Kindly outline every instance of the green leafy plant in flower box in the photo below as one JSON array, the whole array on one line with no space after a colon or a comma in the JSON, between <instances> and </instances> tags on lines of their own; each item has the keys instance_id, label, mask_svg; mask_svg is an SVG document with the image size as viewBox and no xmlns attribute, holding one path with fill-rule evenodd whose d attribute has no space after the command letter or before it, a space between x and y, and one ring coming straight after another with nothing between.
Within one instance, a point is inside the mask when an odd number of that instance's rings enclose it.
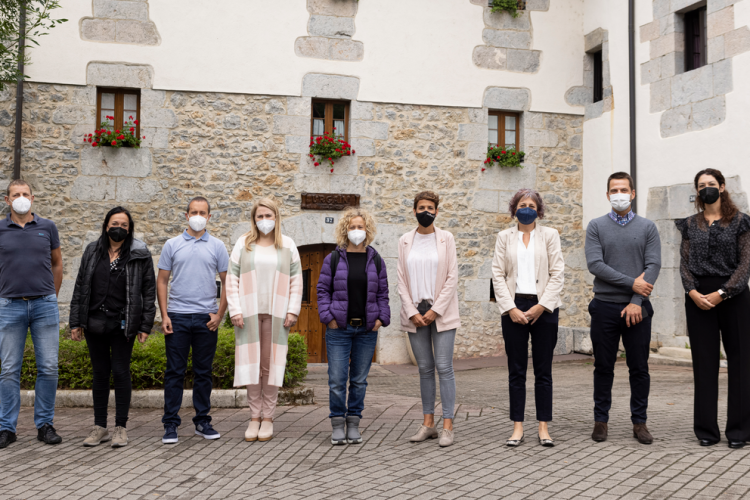
<instances>
[{"instance_id":1,"label":"green leafy plant in flower box","mask_svg":"<svg viewBox=\"0 0 750 500\"><path fill-rule=\"evenodd\" d=\"M335 132L334 126L334 132L330 133L326 132L323 136L311 137L310 144L309 157L314 160L314 166L318 166L324 162L329 161L332 173L335 161L344 156L349 156L357 152L352 149L350 144L341 138L334 136Z\"/></svg>"},{"instance_id":2,"label":"green leafy plant in flower box","mask_svg":"<svg viewBox=\"0 0 750 500\"><path fill-rule=\"evenodd\" d=\"M488 167L497 164L501 167L511 167L524 168L521 164L524 160L525 154L523 151L518 151L514 146L501 146L497 145L493 146L491 144L488 148L486 160L483 163ZM482 171L486 170L483 166Z\"/></svg>"},{"instance_id":3,"label":"green leafy plant in flower box","mask_svg":"<svg viewBox=\"0 0 750 500\"><path fill-rule=\"evenodd\" d=\"M519 0L493 0L491 8L493 13L501 11L507 11L512 17L516 18L520 16L520 13L518 12L519 4Z\"/></svg>"}]
</instances>

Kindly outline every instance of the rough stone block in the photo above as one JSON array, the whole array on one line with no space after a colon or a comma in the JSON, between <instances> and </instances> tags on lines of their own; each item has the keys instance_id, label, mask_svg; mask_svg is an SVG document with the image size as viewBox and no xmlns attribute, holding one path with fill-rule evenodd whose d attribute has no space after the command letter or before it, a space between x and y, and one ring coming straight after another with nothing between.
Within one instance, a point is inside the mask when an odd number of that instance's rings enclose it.
<instances>
[{"instance_id":1,"label":"rough stone block","mask_svg":"<svg viewBox=\"0 0 750 500\"><path fill-rule=\"evenodd\" d=\"M732 5L715 12L709 13L707 17L707 35L708 39L718 36L720 36L733 30L735 26L734 11L734 6Z\"/></svg>"},{"instance_id":2,"label":"rough stone block","mask_svg":"<svg viewBox=\"0 0 750 500\"><path fill-rule=\"evenodd\" d=\"M480 68L496 70L506 70L507 49L496 48L482 45L474 48L472 56L473 63Z\"/></svg>"},{"instance_id":3,"label":"rough stone block","mask_svg":"<svg viewBox=\"0 0 750 500\"><path fill-rule=\"evenodd\" d=\"M500 110L521 111L528 110L530 105L530 90L523 88L513 88L491 87L485 91L483 102L483 106L490 109Z\"/></svg>"},{"instance_id":4,"label":"rough stone block","mask_svg":"<svg viewBox=\"0 0 750 500\"><path fill-rule=\"evenodd\" d=\"M176 114L172 109L156 108L149 108L141 109L141 123L145 126L164 128L174 128L178 126L178 120Z\"/></svg>"},{"instance_id":5,"label":"rough stone block","mask_svg":"<svg viewBox=\"0 0 750 500\"><path fill-rule=\"evenodd\" d=\"M355 17L358 9L358 4L357 0L307 0L307 9L311 14L327 16L350 17Z\"/></svg>"},{"instance_id":6,"label":"rough stone block","mask_svg":"<svg viewBox=\"0 0 750 500\"><path fill-rule=\"evenodd\" d=\"M273 115L273 134L300 136L307 136L310 132L310 121L307 117L280 115Z\"/></svg>"},{"instance_id":7,"label":"rough stone block","mask_svg":"<svg viewBox=\"0 0 750 500\"><path fill-rule=\"evenodd\" d=\"M593 102L593 88L582 86L575 86L577 87L572 87L565 93L565 99L568 104L572 106L584 106L589 103Z\"/></svg>"},{"instance_id":8,"label":"rough stone block","mask_svg":"<svg viewBox=\"0 0 750 500\"><path fill-rule=\"evenodd\" d=\"M580 134L577 134L569 136L567 143L568 144L568 148L573 149L578 149L578 150L582 149L582 135Z\"/></svg>"},{"instance_id":9,"label":"rough stone block","mask_svg":"<svg viewBox=\"0 0 750 500\"><path fill-rule=\"evenodd\" d=\"M334 167L334 175L359 175L357 156L345 156L335 160ZM309 155L306 154L301 156L299 167L300 173L307 174L319 174L323 173L330 174L330 163L326 161L320 162L321 164L316 167L314 162L319 160L309 158Z\"/></svg>"},{"instance_id":10,"label":"rough stone block","mask_svg":"<svg viewBox=\"0 0 750 500\"><path fill-rule=\"evenodd\" d=\"M472 205L472 209L484 212L495 213L499 213L499 194L497 191L479 190L474 193Z\"/></svg>"},{"instance_id":11,"label":"rough stone block","mask_svg":"<svg viewBox=\"0 0 750 500\"><path fill-rule=\"evenodd\" d=\"M488 124L488 108L469 108L469 114L470 122L475 123L479 123Z\"/></svg>"},{"instance_id":12,"label":"rough stone block","mask_svg":"<svg viewBox=\"0 0 750 500\"><path fill-rule=\"evenodd\" d=\"M691 131L703 130L717 125L723 122L726 117L726 110L725 98L723 95L692 104L692 114Z\"/></svg>"},{"instance_id":13,"label":"rough stone block","mask_svg":"<svg viewBox=\"0 0 750 500\"><path fill-rule=\"evenodd\" d=\"M358 93L360 83L358 78L332 75L310 73L303 76L302 95L311 97L322 98L335 99L356 100Z\"/></svg>"},{"instance_id":14,"label":"rough stone block","mask_svg":"<svg viewBox=\"0 0 750 500\"><path fill-rule=\"evenodd\" d=\"M148 148L134 148L88 147L82 149L81 158L81 171L82 175L114 177L124 176L135 177L148 177L152 171L152 154Z\"/></svg>"},{"instance_id":15,"label":"rough stone block","mask_svg":"<svg viewBox=\"0 0 750 500\"><path fill-rule=\"evenodd\" d=\"M713 64L713 91L714 95L721 95L729 93L733 90L733 79L732 60L728 59Z\"/></svg>"},{"instance_id":16,"label":"rough stone block","mask_svg":"<svg viewBox=\"0 0 750 500\"><path fill-rule=\"evenodd\" d=\"M713 65L708 65L676 76L671 79L671 107L676 107L710 98L713 96Z\"/></svg>"},{"instance_id":17,"label":"rough stone block","mask_svg":"<svg viewBox=\"0 0 750 500\"><path fill-rule=\"evenodd\" d=\"M385 258L398 258L398 242L400 237L409 230L413 229L411 225L407 226L385 223L380 223L378 226L378 232L372 246Z\"/></svg>"},{"instance_id":18,"label":"rough stone block","mask_svg":"<svg viewBox=\"0 0 750 500\"><path fill-rule=\"evenodd\" d=\"M148 4L145 2L118 0L93 0L93 10L94 16L98 18L121 19L127 19L145 21L149 21L148 8Z\"/></svg>"},{"instance_id":19,"label":"rough stone block","mask_svg":"<svg viewBox=\"0 0 750 500\"><path fill-rule=\"evenodd\" d=\"M107 177L101 177L77 176L74 181L71 190L71 197L83 201L109 201L115 199L116 189L116 179Z\"/></svg>"},{"instance_id":20,"label":"rough stone block","mask_svg":"<svg viewBox=\"0 0 750 500\"><path fill-rule=\"evenodd\" d=\"M471 123L469 124L460 124L459 127L457 140L462 141L474 141L488 143L488 130L487 125L479 123Z\"/></svg>"},{"instance_id":21,"label":"rough stone block","mask_svg":"<svg viewBox=\"0 0 750 500\"><path fill-rule=\"evenodd\" d=\"M604 42L608 39L608 35L607 31L601 28L597 28L597 29L590 33L584 36L584 48L585 52L595 52L601 49Z\"/></svg>"},{"instance_id":22,"label":"rough stone block","mask_svg":"<svg viewBox=\"0 0 750 500\"><path fill-rule=\"evenodd\" d=\"M490 28L504 30L510 30L527 31L531 29L530 20L530 16L528 11L519 11L520 17L514 18L507 11L501 11L492 13L490 8L485 8L483 17L485 25Z\"/></svg>"},{"instance_id":23,"label":"rough stone block","mask_svg":"<svg viewBox=\"0 0 750 500\"><path fill-rule=\"evenodd\" d=\"M548 11L550 7L550 0L526 0L526 11Z\"/></svg>"},{"instance_id":24,"label":"rough stone block","mask_svg":"<svg viewBox=\"0 0 750 500\"><path fill-rule=\"evenodd\" d=\"M657 81L661 79L662 58L658 58L660 59L650 60L645 63L641 64L641 84L644 85L652 83Z\"/></svg>"},{"instance_id":25,"label":"rough stone block","mask_svg":"<svg viewBox=\"0 0 750 500\"><path fill-rule=\"evenodd\" d=\"M530 129L525 131L524 140L525 147L556 147L559 142L559 137L556 132L549 130Z\"/></svg>"},{"instance_id":26,"label":"rough stone block","mask_svg":"<svg viewBox=\"0 0 750 500\"><path fill-rule=\"evenodd\" d=\"M601 117L604 111L604 103L605 102L601 101L585 104L584 120L588 120L595 119Z\"/></svg>"},{"instance_id":27,"label":"rough stone block","mask_svg":"<svg viewBox=\"0 0 750 500\"><path fill-rule=\"evenodd\" d=\"M372 102L363 102L354 100L350 104L350 119L355 120L373 120L373 111L374 107Z\"/></svg>"},{"instance_id":28,"label":"rough stone block","mask_svg":"<svg viewBox=\"0 0 750 500\"><path fill-rule=\"evenodd\" d=\"M287 114L295 116L304 116L309 118L311 115L311 97L287 97Z\"/></svg>"},{"instance_id":29,"label":"rough stone block","mask_svg":"<svg viewBox=\"0 0 750 500\"><path fill-rule=\"evenodd\" d=\"M673 52L675 53L670 53L660 58L661 64L661 78L668 78L684 72L684 52Z\"/></svg>"},{"instance_id":30,"label":"rough stone block","mask_svg":"<svg viewBox=\"0 0 750 500\"><path fill-rule=\"evenodd\" d=\"M692 106L688 104L680 107L669 109L662 114L660 122L660 129L661 137L664 138L672 137L678 135L683 134L689 131L692 110Z\"/></svg>"},{"instance_id":31,"label":"rough stone block","mask_svg":"<svg viewBox=\"0 0 750 500\"><path fill-rule=\"evenodd\" d=\"M487 167L486 172L479 172L482 188L489 190L496 190L501 191L499 206L498 210L502 213L506 213L507 202L511 199L504 193L507 193L511 195L521 188L532 188L536 187L536 165L525 162L523 168L513 167L500 167L496 165Z\"/></svg>"},{"instance_id":32,"label":"rough stone block","mask_svg":"<svg viewBox=\"0 0 750 500\"><path fill-rule=\"evenodd\" d=\"M661 35L660 23L658 19L651 22L640 27L640 43L651 41L657 38Z\"/></svg>"},{"instance_id":33,"label":"rough stone block","mask_svg":"<svg viewBox=\"0 0 750 500\"><path fill-rule=\"evenodd\" d=\"M87 85L109 87L151 88L153 80L153 70L150 66L125 64L119 63L112 63L90 62L87 68Z\"/></svg>"},{"instance_id":34,"label":"rough stone block","mask_svg":"<svg viewBox=\"0 0 750 500\"><path fill-rule=\"evenodd\" d=\"M707 44L707 62L710 64L721 60L725 58L725 43L724 36L720 36L714 38L708 39Z\"/></svg>"},{"instance_id":35,"label":"rough stone block","mask_svg":"<svg viewBox=\"0 0 750 500\"><path fill-rule=\"evenodd\" d=\"M700 2L697 0L671 0L670 7L670 12L675 12L682 13L680 11L693 9L692 8Z\"/></svg>"},{"instance_id":36,"label":"rough stone block","mask_svg":"<svg viewBox=\"0 0 750 500\"><path fill-rule=\"evenodd\" d=\"M230 239L230 244L234 246L241 236L245 234L251 230L252 226L251 222L241 222L236 224L232 227ZM286 219L282 221L282 227L286 232Z\"/></svg>"},{"instance_id":37,"label":"rough stone block","mask_svg":"<svg viewBox=\"0 0 750 500\"><path fill-rule=\"evenodd\" d=\"M96 107L85 105L69 105L67 106L61 106L56 109L55 110L52 117L52 122L56 124L68 124L91 123L95 122L96 118Z\"/></svg>"},{"instance_id":38,"label":"rough stone block","mask_svg":"<svg viewBox=\"0 0 750 500\"><path fill-rule=\"evenodd\" d=\"M486 159L487 152L488 146L488 142L484 141L477 142L472 142L468 144L467 151L467 159L477 161L482 161Z\"/></svg>"},{"instance_id":39,"label":"rough stone block","mask_svg":"<svg viewBox=\"0 0 750 500\"><path fill-rule=\"evenodd\" d=\"M361 61L364 56L364 45L362 42L344 38L308 37L300 37L295 42L295 52L297 56L312 58L345 61Z\"/></svg>"},{"instance_id":40,"label":"rough stone block","mask_svg":"<svg viewBox=\"0 0 750 500\"><path fill-rule=\"evenodd\" d=\"M356 157L370 157L376 155L376 149L374 140L370 139L362 138L352 138L350 142L353 150L356 151Z\"/></svg>"},{"instance_id":41,"label":"rough stone block","mask_svg":"<svg viewBox=\"0 0 750 500\"><path fill-rule=\"evenodd\" d=\"M338 193L360 194L362 197L365 193L366 180L364 176L351 175L333 175L330 180L331 192Z\"/></svg>"},{"instance_id":42,"label":"rough stone block","mask_svg":"<svg viewBox=\"0 0 750 500\"><path fill-rule=\"evenodd\" d=\"M384 122L365 121L357 120L351 120L350 124L351 136L352 138L357 137L362 137L380 140L384 140L388 139L388 134L389 124Z\"/></svg>"},{"instance_id":43,"label":"rough stone block","mask_svg":"<svg viewBox=\"0 0 750 500\"><path fill-rule=\"evenodd\" d=\"M655 82L650 85L650 112L653 113L660 112L670 108L672 106L671 93L671 81L668 79Z\"/></svg>"},{"instance_id":44,"label":"rough stone block","mask_svg":"<svg viewBox=\"0 0 750 500\"><path fill-rule=\"evenodd\" d=\"M330 193L330 175L327 170L319 174L296 174L294 177L294 190L300 192Z\"/></svg>"},{"instance_id":45,"label":"rough stone block","mask_svg":"<svg viewBox=\"0 0 750 500\"><path fill-rule=\"evenodd\" d=\"M489 301L490 293L490 279L478 279L476 280L464 280L464 301L471 302L484 302Z\"/></svg>"},{"instance_id":46,"label":"rough stone block","mask_svg":"<svg viewBox=\"0 0 750 500\"><path fill-rule=\"evenodd\" d=\"M505 48L527 49L531 49L532 40L530 32L525 32L501 30L485 29L482 35L484 42L489 46Z\"/></svg>"},{"instance_id":47,"label":"rough stone block","mask_svg":"<svg viewBox=\"0 0 750 500\"><path fill-rule=\"evenodd\" d=\"M507 68L509 71L529 73L536 73L539 69L541 57L541 51L533 50L507 49Z\"/></svg>"},{"instance_id":48,"label":"rough stone block","mask_svg":"<svg viewBox=\"0 0 750 500\"><path fill-rule=\"evenodd\" d=\"M352 37L355 32L354 18L348 17L325 16L317 15L311 15L308 24L308 33L313 36L334 37Z\"/></svg>"},{"instance_id":49,"label":"rough stone block","mask_svg":"<svg viewBox=\"0 0 750 500\"><path fill-rule=\"evenodd\" d=\"M81 22L81 38L84 40L111 42L115 41L116 25L116 21L107 19L102 19L84 18Z\"/></svg>"},{"instance_id":50,"label":"rough stone block","mask_svg":"<svg viewBox=\"0 0 750 500\"><path fill-rule=\"evenodd\" d=\"M734 4L740 0L710 0L707 4L707 11L709 14L725 8L726 7Z\"/></svg>"},{"instance_id":51,"label":"rough stone block","mask_svg":"<svg viewBox=\"0 0 750 500\"><path fill-rule=\"evenodd\" d=\"M225 116L224 117L222 123L224 129L237 129L241 128L242 124L242 117L238 115L234 114L230 114Z\"/></svg>"},{"instance_id":52,"label":"rough stone block","mask_svg":"<svg viewBox=\"0 0 750 500\"><path fill-rule=\"evenodd\" d=\"M285 138L285 148L287 153L294 153L309 154L309 144L310 138L307 136L295 136L287 135ZM262 152L262 148L258 150ZM255 142L260 142L258 141L252 141Z\"/></svg>"},{"instance_id":53,"label":"rough stone block","mask_svg":"<svg viewBox=\"0 0 750 500\"><path fill-rule=\"evenodd\" d=\"M684 37L677 33L670 33L672 34L663 35L656 39L650 42L650 59L656 59L671 52L684 51Z\"/></svg>"},{"instance_id":54,"label":"rough stone block","mask_svg":"<svg viewBox=\"0 0 750 500\"><path fill-rule=\"evenodd\" d=\"M662 18L670 13L670 0L653 0L653 6L652 4L653 12L653 18L656 19Z\"/></svg>"},{"instance_id":55,"label":"rough stone block","mask_svg":"<svg viewBox=\"0 0 750 500\"><path fill-rule=\"evenodd\" d=\"M672 33L684 33L684 17L673 13L659 19L660 30L660 34L664 35Z\"/></svg>"},{"instance_id":56,"label":"rough stone block","mask_svg":"<svg viewBox=\"0 0 750 500\"><path fill-rule=\"evenodd\" d=\"M140 21L122 20L116 22L116 41L120 43L127 43L152 46L160 44L160 38L156 26L153 22L147 21Z\"/></svg>"},{"instance_id":57,"label":"rough stone block","mask_svg":"<svg viewBox=\"0 0 750 500\"><path fill-rule=\"evenodd\" d=\"M725 43L725 57L729 58L742 53L747 52L750 48L750 30L747 26L743 26L724 35Z\"/></svg>"},{"instance_id":58,"label":"rough stone block","mask_svg":"<svg viewBox=\"0 0 750 500\"><path fill-rule=\"evenodd\" d=\"M146 137L146 139L142 139L141 148L149 148L164 149L169 146L169 130L161 128L141 128L141 135Z\"/></svg>"},{"instance_id":59,"label":"rough stone block","mask_svg":"<svg viewBox=\"0 0 750 500\"><path fill-rule=\"evenodd\" d=\"M143 89L141 92L141 109L149 108L153 107L155 108L164 107L166 100L166 91L160 90Z\"/></svg>"},{"instance_id":60,"label":"rough stone block","mask_svg":"<svg viewBox=\"0 0 750 500\"><path fill-rule=\"evenodd\" d=\"M163 196L161 186L157 181L148 179L140 179L125 177L117 178L116 201L144 203L150 202Z\"/></svg>"}]
</instances>

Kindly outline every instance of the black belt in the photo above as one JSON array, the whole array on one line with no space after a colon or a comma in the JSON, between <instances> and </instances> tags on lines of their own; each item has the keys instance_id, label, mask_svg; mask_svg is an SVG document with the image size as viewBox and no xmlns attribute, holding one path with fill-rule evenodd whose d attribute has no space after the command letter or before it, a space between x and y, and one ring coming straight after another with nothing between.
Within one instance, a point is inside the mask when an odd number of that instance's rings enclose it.
<instances>
[{"instance_id":1,"label":"black belt","mask_svg":"<svg viewBox=\"0 0 750 500\"><path fill-rule=\"evenodd\" d=\"M364 320L361 318L351 318L347 321L350 326L357 327L364 326Z\"/></svg>"},{"instance_id":2,"label":"black belt","mask_svg":"<svg viewBox=\"0 0 750 500\"><path fill-rule=\"evenodd\" d=\"M534 295L528 294L523 294L517 293L516 295L515 293L515 298L520 298L530 300L536 300L539 298L538 297L535 293Z\"/></svg>"}]
</instances>

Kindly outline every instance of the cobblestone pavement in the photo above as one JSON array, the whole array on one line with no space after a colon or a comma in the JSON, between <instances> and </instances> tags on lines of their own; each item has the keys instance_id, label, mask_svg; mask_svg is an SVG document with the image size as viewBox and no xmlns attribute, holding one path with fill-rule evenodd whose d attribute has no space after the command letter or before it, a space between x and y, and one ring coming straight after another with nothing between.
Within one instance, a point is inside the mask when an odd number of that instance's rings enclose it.
<instances>
[{"instance_id":1,"label":"cobblestone pavement","mask_svg":"<svg viewBox=\"0 0 750 500\"><path fill-rule=\"evenodd\" d=\"M746 450L729 450L725 441L712 448L700 448L692 433L692 374L689 368L653 367L648 425L657 440L649 447L634 441L629 416L627 367L618 362L610 424L610 439L604 443L592 442L592 364L581 362L554 365L555 403L551 433L559 445L545 449L536 444L532 407L527 407L527 440L518 450L503 446L512 429L507 410L507 369L500 367L456 372L460 405L456 411L456 445L441 450L436 441L414 444L406 442L421 420L417 374L395 374L382 367L373 367L362 424L364 441L361 445L331 446L324 367L313 367L308 381L316 389L316 406L278 408L274 440L247 444L242 438L249 416L248 410L222 409L213 411L214 425L222 434L221 440L209 442L193 434L189 410L184 412L179 445L161 445L160 410L132 410L129 425L130 445L116 451L105 445L86 449L80 445L93 420L91 409L60 409L55 423L65 442L55 447L36 442L31 408L22 409L18 442L1 451L0 499L65 498L155 499L159 498L284 499L452 499L456 498L563 499L567 498L734 499L750 497L750 453ZM722 374L720 407L724 426L726 374Z\"/></svg>"}]
</instances>

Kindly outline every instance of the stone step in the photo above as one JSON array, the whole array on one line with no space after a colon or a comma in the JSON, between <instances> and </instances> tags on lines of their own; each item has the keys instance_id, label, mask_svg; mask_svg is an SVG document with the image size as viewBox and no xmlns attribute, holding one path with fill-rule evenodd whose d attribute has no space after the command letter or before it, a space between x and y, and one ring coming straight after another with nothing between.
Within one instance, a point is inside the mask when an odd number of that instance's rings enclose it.
<instances>
[{"instance_id":1,"label":"stone step","mask_svg":"<svg viewBox=\"0 0 750 500\"><path fill-rule=\"evenodd\" d=\"M662 347L658 349L658 354L666 357L683 359L692 360L692 353L691 349L684 348L678 347Z\"/></svg>"},{"instance_id":2,"label":"stone step","mask_svg":"<svg viewBox=\"0 0 750 500\"><path fill-rule=\"evenodd\" d=\"M653 365L676 366L692 367L693 363L691 358L681 357L684 353L680 353L680 356L669 356L662 354L662 350L667 348L661 348L658 354L650 354L649 359L649 364ZM727 368L727 360L720 360L720 368ZM689 349L673 348L674 349L681 349L689 352Z\"/></svg>"}]
</instances>

